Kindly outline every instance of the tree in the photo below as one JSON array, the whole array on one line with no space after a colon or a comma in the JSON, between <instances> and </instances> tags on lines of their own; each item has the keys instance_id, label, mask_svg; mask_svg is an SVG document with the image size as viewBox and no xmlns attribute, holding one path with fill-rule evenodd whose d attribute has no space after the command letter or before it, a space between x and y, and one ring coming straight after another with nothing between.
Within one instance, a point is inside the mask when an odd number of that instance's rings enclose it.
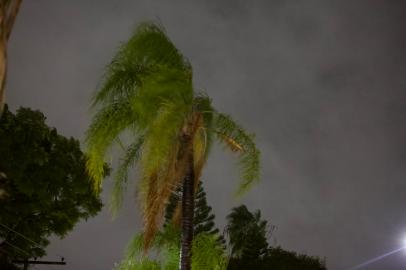
<instances>
[{"instance_id":1,"label":"tree","mask_svg":"<svg viewBox=\"0 0 406 270\"><path fill-rule=\"evenodd\" d=\"M215 226L214 220L216 216L210 212L212 212L212 207L207 205L206 193L205 192L202 185L202 182L199 182L198 189L195 198L195 202L194 225L194 234L196 235L202 232L205 232L212 235L219 235L219 230Z\"/></svg>"},{"instance_id":2,"label":"tree","mask_svg":"<svg viewBox=\"0 0 406 270\"><path fill-rule=\"evenodd\" d=\"M239 267L245 266L247 270L254 267L258 267L258 265L261 260L266 254L268 246L266 234L267 234L267 221L261 219L261 214L259 210L253 213L250 212L244 204L240 206L232 209L231 213L227 217L228 222L226 229L229 241L229 246L231 249L231 255L232 259L229 265L229 269L236 269L235 265Z\"/></svg>"},{"instance_id":3,"label":"tree","mask_svg":"<svg viewBox=\"0 0 406 270\"><path fill-rule=\"evenodd\" d=\"M0 0L0 114L2 113L5 102L5 98L4 94L7 71L7 43L9 39L13 25L14 25L22 0Z\"/></svg>"},{"instance_id":4,"label":"tree","mask_svg":"<svg viewBox=\"0 0 406 270\"><path fill-rule=\"evenodd\" d=\"M317 257L310 256L302 254L298 254L295 252L283 250L282 248L278 247L268 249L267 256L263 260L262 265L262 269L267 269L282 270L286 269L301 270L325 270L327 269L324 262Z\"/></svg>"},{"instance_id":5,"label":"tree","mask_svg":"<svg viewBox=\"0 0 406 270\"><path fill-rule=\"evenodd\" d=\"M231 249L231 256L227 270L244 270L249 269L266 270L270 269L275 270L326 270L325 264L319 258L284 250L279 247L268 247L267 236L270 232L267 226L267 221L261 219L261 212L258 210L253 213L249 211L245 205L234 208L227 218L228 222L226 227L226 231L229 237L229 246Z\"/></svg>"},{"instance_id":6,"label":"tree","mask_svg":"<svg viewBox=\"0 0 406 270\"><path fill-rule=\"evenodd\" d=\"M99 106L87 134L88 171L92 177L96 191L100 189L103 172L103 164L109 149L118 142L125 150L124 157L116 173L113 200L115 210L120 206L123 190L127 181L128 168L135 164L140 166L140 181L138 188L143 211L144 229L144 249L148 248L162 221L166 204L171 194L177 187L182 186L182 209L181 270L190 270L191 245L193 236L194 194L213 139L217 139L233 151L239 153L242 179L239 192L245 191L259 179L259 152L254 144L252 136L248 134L228 116L213 109L210 98L203 94L196 94L193 88L191 64L180 53L166 35L162 27L147 22L139 26L130 40L123 45L107 69L103 84L93 98L93 106ZM132 140L127 147L119 137L123 133Z\"/></svg>"},{"instance_id":7,"label":"tree","mask_svg":"<svg viewBox=\"0 0 406 270\"><path fill-rule=\"evenodd\" d=\"M45 248L49 243L48 238L51 234L62 237L73 228L78 221L95 215L103 207L99 197L94 194L90 180L85 168L85 157L80 149L79 142L72 138L66 138L58 134L56 129L48 127L45 122L45 116L40 112L25 108L20 108L15 115L5 107L0 122L0 169L2 173L1 186L3 195L0 201L0 260L6 261L10 258L22 258L39 257L45 255Z\"/></svg>"},{"instance_id":8,"label":"tree","mask_svg":"<svg viewBox=\"0 0 406 270\"><path fill-rule=\"evenodd\" d=\"M225 245L225 241L219 231L215 226L214 219L215 221L215 216L212 212L212 207L207 204L206 194L203 187L202 181L198 182L198 186L194 201L194 214L193 225L194 227L193 232L195 236L203 232L217 237L221 243ZM181 198L181 190L177 189L172 195L169 199L169 203L166 207L165 216L165 222L164 226L167 226L173 223L178 225L177 217L179 216L174 213Z\"/></svg>"}]
</instances>

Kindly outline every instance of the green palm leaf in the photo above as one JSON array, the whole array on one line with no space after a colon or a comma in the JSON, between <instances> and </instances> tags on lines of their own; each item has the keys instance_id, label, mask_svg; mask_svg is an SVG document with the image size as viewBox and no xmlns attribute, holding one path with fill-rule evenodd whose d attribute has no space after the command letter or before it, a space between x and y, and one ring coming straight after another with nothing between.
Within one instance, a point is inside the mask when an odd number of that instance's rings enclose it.
<instances>
[{"instance_id":1,"label":"green palm leaf","mask_svg":"<svg viewBox=\"0 0 406 270\"><path fill-rule=\"evenodd\" d=\"M239 196L251 188L259 179L260 175L259 176L260 169L259 165L260 153L253 140L254 136L246 133L242 127L241 127L227 115L219 113L215 113L215 118L214 131L219 141L223 143L234 152L239 152L240 168L240 174L242 177L242 181L237 192Z\"/></svg>"},{"instance_id":2,"label":"green palm leaf","mask_svg":"<svg viewBox=\"0 0 406 270\"><path fill-rule=\"evenodd\" d=\"M128 172L129 168L136 164L139 160L142 146L144 142L144 136L139 136L137 140L126 149L125 155L123 159L119 165L115 174L114 181L114 185L112 193L111 202L111 209L115 217L118 211L121 207L123 199L123 195L128 179Z\"/></svg>"}]
</instances>

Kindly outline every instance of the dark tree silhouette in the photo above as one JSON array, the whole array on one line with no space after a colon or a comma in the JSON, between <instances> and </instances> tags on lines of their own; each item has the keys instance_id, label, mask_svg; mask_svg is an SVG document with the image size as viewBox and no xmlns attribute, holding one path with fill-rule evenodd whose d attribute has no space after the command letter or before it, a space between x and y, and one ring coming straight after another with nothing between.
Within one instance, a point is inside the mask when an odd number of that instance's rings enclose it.
<instances>
[{"instance_id":1,"label":"dark tree silhouette","mask_svg":"<svg viewBox=\"0 0 406 270\"><path fill-rule=\"evenodd\" d=\"M325 264L319 258L295 253L296 252L286 251L279 247L268 247L267 238L267 234L269 230L267 226L267 221L261 219L261 212L258 210L253 213L249 211L245 205L243 205L233 209L231 213L227 216L228 223L226 229L229 239L229 246L231 249L231 256L227 270L244 270L248 269L265 270L271 269L272 270L326 270Z\"/></svg>"},{"instance_id":2,"label":"dark tree silhouette","mask_svg":"<svg viewBox=\"0 0 406 270\"><path fill-rule=\"evenodd\" d=\"M56 235L62 237L73 228L78 221L95 215L102 207L101 199L92 192L92 186L85 168L85 157L80 149L79 142L72 138L66 138L58 134L56 129L48 127L45 122L45 116L40 112L25 108L20 108L15 115L5 106L0 122L0 169L1 173L0 226L0 258L18 258L39 257L45 254L45 248L49 243L48 239L50 235Z\"/></svg>"},{"instance_id":3,"label":"dark tree silhouette","mask_svg":"<svg viewBox=\"0 0 406 270\"><path fill-rule=\"evenodd\" d=\"M224 237L220 234L219 230L215 225L215 216L212 212L212 207L208 205L206 196L206 192L204 190L202 181L200 181L197 190L194 201L194 215L193 224L194 228L193 230L195 236L203 232L208 234L217 236L221 244L225 245ZM175 212L182 196L181 189L177 189L172 195L166 208L165 215L165 226L171 223L179 224L179 214L177 217Z\"/></svg>"}]
</instances>

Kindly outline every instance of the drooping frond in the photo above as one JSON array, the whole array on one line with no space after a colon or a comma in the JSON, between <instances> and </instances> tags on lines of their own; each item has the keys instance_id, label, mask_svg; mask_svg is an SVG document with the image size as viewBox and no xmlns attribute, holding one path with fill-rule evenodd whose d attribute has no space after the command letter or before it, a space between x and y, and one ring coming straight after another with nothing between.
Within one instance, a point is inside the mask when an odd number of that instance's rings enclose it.
<instances>
[{"instance_id":1,"label":"drooping frond","mask_svg":"<svg viewBox=\"0 0 406 270\"><path fill-rule=\"evenodd\" d=\"M137 115L137 128L142 129L148 128L149 123L153 121L163 102L191 104L193 96L192 79L192 70L190 65L184 57L178 52L176 48L168 38L161 27L151 23L145 23L138 27L132 38L122 46L120 50L112 62L107 68L104 80L100 89L93 98L93 105L109 106L110 104L125 101L129 102L134 114Z\"/></svg>"},{"instance_id":2,"label":"drooping frond","mask_svg":"<svg viewBox=\"0 0 406 270\"><path fill-rule=\"evenodd\" d=\"M142 87L137 94L129 98L133 110L139 117L138 123L140 127L148 129L155 119L161 116L161 111L168 111L168 107L172 106L188 107L190 112L193 95L192 81L190 75L184 73L175 69L163 66L156 69L157 71L145 77ZM183 108L180 112L184 112Z\"/></svg>"},{"instance_id":3,"label":"drooping frond","mask_svg":"<svg viewBox=\"0 0 406 270\"><path fill-rule=\"evenodd\" d=\"M125 256L127 260L131 260L129 259L135 260L142 256L143 252L143 239L144 237L142 233L138 233L134 235L127 247L126 254Z\"/></svg>"},{"instance_id":4,"label":"drooping frond","mask_svg":"<svg viewBox=\"0 0 406 270\"><path fill-rule=\"evenodd\" d=\"M179 266L180 242L180 238L181 234L180 229L175 226L169 225L156 234L152 242L152 249L154 253L155 260L151 260L148 256L146 256L143 249L144 233L137 234L131 241L127 248L126 256L116 269L117 270L159 269L172 270L177 270ZM192 248L192 270L226 270L228 262L228 257L216 236L205 233L199 233L193 241ZM159 268L146 268L153 267L159 266Z\"/></svg>"},{"instance_id":5,"label":"drooping frond","mask_svg":"<svg viewBox=\"0 0 406 270\"><path fill-rule=\"evenodd\" d=\"M223 270L227 269L228 259L226 255L222 246L220 245L217 237L213 235L206 233L199 233L193 241L192 254L192 270Z\"/></svg>"},{"instance_id":6,"label":"drooping frond","mask_svg":"<svg viewBox=\"0 0 406 270\"><path fill-rule=\"evenodd\" d=\"M213 132L211 132L213 125L213 118L214 110L212 106L212 102L210 98L206 94L200 93L194 99L194 107L195 111L199 113L202 116L203 122L201 126L198 135L203 136L205 150L204 151L205 159L207 159L209 153L212 145L213 137Z\"/></svg>"},{"instance_id":7,"label":"drooping frond","mask_svg":"<svg viewBox=\"0 0 406 270\"><path fill-rule=\"evenodd\" d=\"M239 153L242 181L239 187L237 194L241 194L248 190L255 182L259 180L259 163L260 153L253 140L253 136L248 134L234 121L229 116L220 113L216 113L215 116L214 131L217 136L217 139L233 151Z\"/></svg>"},{"instance_id":8,"label":"drooping frond","mask_svg":"<svg viewBox=\"0 0 406 270\"><path fill-rule=\"evenodd\" d=\"M151 268L146 268L145 261L146 258L142 258L143 234L141 233L137 233L131 240L128 245L126 250L124 259L113 269L116 270L128 270L145 269L149 269ZM144 265L144 268L142 268L142 265Z\"/></svg>"},{"instance_id":9,"label":"drooping frond","mask_svg":"<svg viewBox=\"0 0 406 270\"><path fill-rule=\"evenodd\" d=\"M199 116L199 119L197 123L198 127L194 136L193 141L194 164L194 174L195 178L194 181L195 191L197 191L198 183L199 183L203 168L206 162L207 157L207 153L205 153L209 150L207 144L207 130L204 128L203 123L203 118Z\"/></svg>"},{"instance_id":10,"label":"drooping frond","mask_svg":"<svg viewBox=\"0 0 406 270\"><path fill-rule=\"evenodd\" d=\"M159 112L154 122L151 123L146 135L141 158L142 170L142 179L148 181L151 175L157 174L159 180L163 180L166 176L165 173L171 160L177 158L177 154L178 146L177 147L179 133L184 121L185 116L187 112L187 107L183 106L178 106L175 104L167 103ZM140 186L140 190L143 194L143 189L148 187L148 182L145 182Z\"/></svg>"},{"instance_id":11,"label":"drooping frond","mask_svg":"<svg viewBox=\"0 0 406 270\"><path fill-rule=\"evenodd\" d=\"M144 220L145 242L147 248L150 241L156 231L157 231L163 217L163 212L166 204L175 187L183 178L186 166L184 160L179 159L179 142L178 137L188 110L188 106L177 106L171 103L167 103L158 114L159 115L153 123L151 123L150 128L147 133L141 160L142 168L142 179L140 188L140 192L142 203L145 206L144 211ZM156 177L156 187L151 187L151 177Z\"/></svg>"},{"instance_id":12,"label":"drooping frond","mask_svg":"<svg viewBox=\"0 0 406 270\"><path fill-rule=\"evenodd\" d=\"M162 269L169 270L177 270L179 265L180 245L180 237L181 233L179 229L175 226L170 225L165 227L162 231L158 233L154 241L154 245L159 253L162 263Z\"/></svg>"},{"instance_id":13,"label":"drooping frond","mask_svg":"<svg viewBox=\"0 0 406 270\"><path fill-rule=\"evenodd\" d=\"M153 23L143 23L138 26L130 40L123 44L110 64L107 68L101 89L95 94L92 104L109 103L119 97L125 97L132 96L137 93L139 87L143 84L144 78L152 73L156 73L158 66L164 66L191 74L191 66L181 54L166 35L164 29L160 26Z\"/></svg>"},{"instance_id":14,"label":"drooping frond","mask_svg":"<svg viewBox=\"0 0 406 270\"><path fill-rule=\"evenodd\" d=\"M177 226L181 226L182 210L182 205L181 200L179 200L175 208L174 213L172 219L172 223Z\"/></svg>"},{"instance_id":15,"label":"drooping frond","mask_svg":"<svg viewBox=\"0 0 406 270\"><path fill-rule=\"evenodd\" d=\"M159 261L155 260L145 257L146 258L142 258L137 261L123 261L118 265L113 269L115 270L160 270L162 269L160 264Z\"/></svg>"},{"instance_id":16,"label":"drooping frond","mask_svg":"<svg viewBox=\"0 0 406 270\"><path fill-rule=\"evenodd\" d=\"M194 168L195 182L194 184L196 192L199 183L203 168L205 164L212 145L212 140L213 134L212 130L213 122L213 109L210 98L206 94L200 93L193 99L195 117L198 121L195 121L196 129L193 140L194 164Z\"/></svg>"},{"instance_id":17,"label":"drooping frond","mask_svg":"<svg viewBox=\"0 0 406 270\"><path fill-rule=\"evenodd\" d=\"M114 143L115 140L119 134L128 128L134 125L134 120L136 117L127 102L120 102L111 104L100 109L98 113L94 117L90 127L86 133L87 153L87 169L94 183L94 190L99 191L104 172L104 162L106 154L109 149Z\"/></svg>"},{"instance_id":18,"label":"drooping frond","mask_svg":"<svg viewBox=\"0 0 406 270\"><path fill-rule=\"evenodd\" d=\"M125 257L115 270L127 270L150 269L178 270L178 266L179 252L180 230L173 226L168 226L163 230L156 233L151 244L152 251L154 251L155 257L159 257L155 260L151 260L144 251L144 233L139 233L134 236L127 247ZM159 266L159 268L146 268L152 266Z\"/></svg>"},{"instance_id":19,"label":"drooping frond","mask_svg":"<svg viewBox=\"0 0 406 270\"><path fill-rule=\"evenodd\" d=\"M136 141L127 148L124 157L121 161L119 165L115 174L114 181L114 185L111 198L111 209L115 217L118 211L121 207L123 199L123 193L124 193L128 178L128 172L131 167L139 160L140 156L141 148L144 142L144 136L139 136Z\"/></svg>"}]
</instances>

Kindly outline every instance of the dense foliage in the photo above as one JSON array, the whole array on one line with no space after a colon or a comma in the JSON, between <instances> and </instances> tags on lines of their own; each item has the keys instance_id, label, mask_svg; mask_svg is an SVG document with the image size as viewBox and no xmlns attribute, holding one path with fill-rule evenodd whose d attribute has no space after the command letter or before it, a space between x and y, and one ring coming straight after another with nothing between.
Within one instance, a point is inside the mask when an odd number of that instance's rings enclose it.
<instances>
[{"instance_id":1,"label":"dense foliage","mask_svg":"<svg viewBox=\"0 0 406 270\"><path fill-rule=\"evenodd\" d=\"M194 231L193 229L194 235L204 232L218 237L220 241L224 243L224 240L218 229L215 225L215 216L212 212L212 207L208 205L206 196L206 192L204 190L202 181L200 181L198 185L197 191L195 195L194 210L194 217L193 221ZM180 202L181 196L181 189L177 189L172 195L169 200L165 213L165 222L164 226L167 226L169 224L178 224L179 213L175 213L177 206Z\"/></svg>"},{"instance_id":2,"label":"dense foliage","mask_svg":"<svg viewBox=\"0 0 406 270\"><path fill-rule=\"evenodd\" d=\"M102 204L98 196L93 193L90 181L85 168L85 157L80 148L79 142L72 138L66 138L58 134L56 129L48 127L45 122L45 116L40 112L25 108L20 108L15 115L5 107L0 123L0 180L1 184L0 213L0 257L19 258L39 257L45 254L45 248L49 243L48 239L50 235L56 235L62 237L73 228L78 221L95 215L101 209Z\"/></svg>"},{"instance_id":3,"label":"dense foliage","mask_svg":"<svg viewBox=\"0 0 406 270\"><path fill-rule=\"evenodd\" d=\"M266 254L268 246L266 232L267 234L267 221L261 219L261 214L259 210L253 213L250 212L244 204L240 206L232 209L231 213L227 217L228 223L226 227L226 231L228 235L229 243L231 250L231 256L238 259L242 262L251 262L254 260L261 259Z\"/></svg>"},{"instance_id":4,"label":"dense foliage","mask_svg":"<svg viewBox=\"0 0 406 270\"><path fill-rule=\"evenodd\" d=\"M159 256L155 259L151 259L142 255L142 242L143 234L137 234L128 247L126 258L116 267L120 270L153 269L177 270L180 247L179 241L181 232L179 224L176 219L175 208L176 210L181 197L181 189L179 189L173 193L166 208L165 215L165 223L162 230L155 236L152 246L154 251L158 252ZM191 269L198 270L226 269L228 260L225 248L225 240L219 232L214 223L215 216L212 212L212 208L207 203L206 195L202 183L200 181L195 198L194 225L194 237L192 251L192 260Z\"/></svg>"},{"instance_id":5,"label":"dense foliage","mask_svg":"<svg viewBox=\"0 0 406 270\"><path fill-rule=\"evenodd\" d=\"M327 270L326 266L319 258L284 250L279 247L268 247L267 236L269 232L267 225L267 221L261 219L261 212L258 210L253 213L249 211L245 205L243 205L233 209L227 218L228 222L226 229L229 239L229 246L231 250L231 256L227 270L244 270L248 269L265 270Z\"/></svg>"},{"instance_id":6,"label":"dense foliage","mask_svg":"<svg viewBox=\"0 0 406 270\"><path fill-rule=\"evenodd\" d=\"M300 270L326 270L325 262L323 262L320 258L303 254L299 254L295 252L291 251L286 251L279 247L268 249L266 257L263 258L261 269L266 269L283 270L287 269Z\"/></svg>"},{"instance_id":7,"label":"dense foliage","mask_svg":"<svg viewBox=\"0 0 406 270\"><path fill-rule=\"evenodd\" d=\"M145 254L143 250L143 233L136 234L128 246L126 255L123 261L117 265L116 270L179 270L180 242L180 228L172 224L168 224L154 236L149 253ZM228 257L223 247L216 236L205 232L201 232L195 236L192 245L192 257L191 270L226 270L228 261Z\"/></svg>"},{"instance_id":8,"label":"dense foliage","mask_svg":"<svg viewBox=\"0 0 406 270\"><path fill-rule=\"evenodd\" d=\"M261 219L261 215L260 211L250 212L244 204L233 209L227 217L228 223L225 230L228 237L228 246L225 250L223 243L219 242L217 232L214 234L211 226L195 235L192 252L192 270L207 270L211 269L244 270L250 269L263 270L327 270L325 263L318 258L285 250L280 247L269 247L267 240L272 226L269 226L265 220ZM152 254L158 254L158 256L143 256L142 245L143 234L137 234L129 245L125 259L118 265L116 270L174 270L178 269L179 247L180 231L176 224L170 223L170 218L162 230L156 235L152 244L153 250ZM199 192L205 197L204 193Z\"/></svg>"}]
</instances>

